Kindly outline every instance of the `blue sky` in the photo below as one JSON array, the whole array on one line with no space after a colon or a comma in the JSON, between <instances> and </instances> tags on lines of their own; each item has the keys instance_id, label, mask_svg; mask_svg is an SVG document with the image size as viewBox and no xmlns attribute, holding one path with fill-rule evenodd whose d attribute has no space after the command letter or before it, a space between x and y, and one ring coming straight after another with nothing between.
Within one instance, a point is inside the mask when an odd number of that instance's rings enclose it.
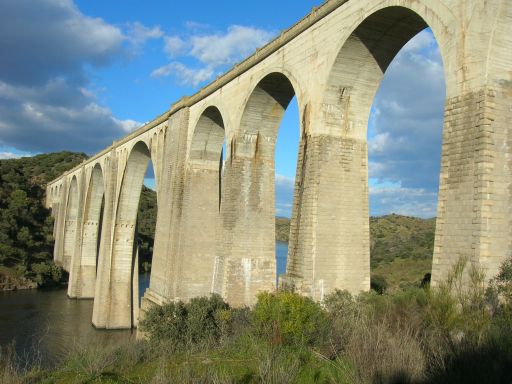
<instances>
[{"instance_id":1,"label":"blue sky","mask_svg":"<svg viewBox=\"0 0 512 384\"><path fill-rule=\"evenodd\" d=\"M193 93L305 15L322 1L308 0L206 1L173 2L161 0L115 2L104 0L8 0L0 2L0 159L63 150L81 151L93 154L160 114L181 97ZM375 99L370 118L369 134L370 211L372 215L398 213L426 217L433 217L436 211L444 92L444 80L441 60L433 35L428 30L421 33L405 46L390 66ZM294 101L288 108L279 132L276 153L276 214L288 216L290 212L298 142L298 111Z\"/></svg>"}]
</instances>

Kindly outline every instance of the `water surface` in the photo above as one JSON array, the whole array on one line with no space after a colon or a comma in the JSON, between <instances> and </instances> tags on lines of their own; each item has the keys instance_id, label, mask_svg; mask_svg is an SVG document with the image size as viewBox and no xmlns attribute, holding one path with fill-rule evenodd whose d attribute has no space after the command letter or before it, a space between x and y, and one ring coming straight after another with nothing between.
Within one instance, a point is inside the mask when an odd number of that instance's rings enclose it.
<instances>
[{"instance_id":1,"label":"water surface","mask_svg":"<svg viewBox=\"0 0 512 384\"><path fill-rule=\"evenodd\" d=\"M52 290L29 290L9 292L0 292L0 348L14 342L17 354L29 360L39 360L43 366L48 367L57 363L63 359L69 351L79 345L90 343L107 345L111 343L117 343L130 337L135 337L135 332L130 330L97 330L91 324L93 300L84 300L68 299L66 289L56 289ZM276 253L277 275L285 273L288 243L276 242ZM149 285L150 273L139 274L139 298Z\"/></svg>"}]
</instances>

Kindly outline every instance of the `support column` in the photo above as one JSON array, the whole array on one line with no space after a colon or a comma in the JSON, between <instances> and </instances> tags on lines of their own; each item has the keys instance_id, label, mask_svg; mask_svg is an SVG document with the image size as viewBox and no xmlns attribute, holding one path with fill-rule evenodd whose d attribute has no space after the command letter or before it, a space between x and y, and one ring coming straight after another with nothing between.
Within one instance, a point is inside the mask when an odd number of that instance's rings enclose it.
<instances>
[{"instance_id":1,"label":"support column","mask_svg":"<svg viewBox=\"0 0 512 384\"><path fill-rule=\"evenodd\" d=\"M221 207L221 220L224 240L222 246L223 255L216 263L216 276L222 277L222 281L214 281L216 291L220 288L226 301L234 306L253 305L259 292L275 290L276 263L275 258L275 220L273 143L256 134L246 134L234 139L231 144L231 156L226 160Z\"/></svg>"},{"instance_id":2,"label":"support column","mask_svg":"<svg viewBox=\"0 0 512 384\"><path fill-rule=\"evenodd\" d=\"M95 293L97 263L98 241L99 232L101 227L101 219L98 219L91 218L83 223L82 247L81 252L82 254L78 280L80 281L80 288L77 294L77 298L93 298Z\"/></svg>"},{"instance_id":3,"label":"support column","mask_svg":"<svg viewBox=\"0 0 512 384\"><path fill-rule=\"evenodd\" d=\"M108 311L110 307L110 290L109 292L111 261L112 243L115 209L115 205L117 184L118 160L114 150L112 151L109 158L104 162L105 191L105 195L102 227L101 232L101 239L97 264L96 279L92 319L92 324L97 328L105 328L107 325Z\"/></svg>"},{"instance_id":4,"label":"support column","mask_svg":"<svg viewBox=\"0 0 512 384\"><path fill-rule=\"evenodd\" d=\"M510 253L511 236L509 232L511 204L510 180L512 167L510 161L511 143L509 125L512 115L502 101L506 98L506 94L489 86L479 90L448 99L446 105L437 224L432 273L432 282L434 286L445 280L453 264L462 258L484 270L487 280L495 276L501 263ZM497 98L500 93L503 99Z\"/></svg>"},{"instance_id":5,"label":"support column","mask_svg":"<svg viewBox=\"0 0 512 384\"><path fill-rule=\"evenodd\" d=\"M61 192L59 196L59 204L60 208L54 224L55 228L54 258L54 262L58 265L63 266L64 240L65 221L67 205L67 198L68 184L65 177L63 177L61 188Z\"/></svg>"},{"instance_id":6,"label":"support column","mask_svg":"<svg viewBox=\"0 0 512 384\"><path fill-rule=\"evenodd\" d=\"M177 298L186 301L194 297L207 296L212 292L212 287L214 264L217 253L218 239L221 235L219 228L220 207L219 202L219 162L197 160L188 166L183 203L182 237L180 251L184 261L181 265L181 268Z\"/></svg>"},{"instance_id":7,"label":"support column","mask_svg":"<svg viewBox=\"0 0 512 384\"><path fill-rule=\"evenodd\" d=\"M345 289L355 294L369 289L370 281L367 146L366 140L353 137L345 132L340 132L338 136L332 133L318 134L304 134L301 139L299 151L290 234L289 250L286 274L281 281L284 286L292 287L298 292L319 301L335 289ZM323 119L317 118L314 122L306 122L305 132L325 132Z\"/></svg>"},{"instance_id":8,"label":"support column","mask_svg":"<svg viewBox=\"0 0 512 384\"><path fill-rule=\"evenodd\" d=\"M144 294L141 304L140 320L145 312L153 305L161 305L176 298L178 284L181 277L180 244L183 197L187 138L189 118L189 108L183 108L170 117L165 139L164 152L161 165L163 169L154 171L159 173L161 182L158 186L158 208L150 282L150 286Z\"/></svg>"},{"instance_id":9,"label":"support column","mask_svg":"<svg viewBox=\"0 0 512 384\"><path fill-rule=\"evenodd\" d=\"M83 167L77 179L77 209L76 222L73 226L75 231L74 237L73 252L69 264L69 277L67 294L69 298L77 298L81 297L81 291L82 283L80 270L82 262L82 235L84 211L85 180L85 171Z\"/></svg>"},{"instance_id":10,"label":"support column","mask_svg":"<svg viewBox=\"0 0 512 384\"><path fill-rule=\"evenodd\" d=\"M464 20L452 50L453 72L445 106L445 111L438 211L432 273L432 285L437 286L445 280L454 263L461 258L466 260L483 271L487 280L495 276L504 260L512 255L512 137L511 129L512 113L512 85L510 67L512 59L512 5L508 2L501 2L499 6L478 5L462 2L459 6L466 12L469 6L474 14L470 22Z\"/></svg>"}]
</instances>

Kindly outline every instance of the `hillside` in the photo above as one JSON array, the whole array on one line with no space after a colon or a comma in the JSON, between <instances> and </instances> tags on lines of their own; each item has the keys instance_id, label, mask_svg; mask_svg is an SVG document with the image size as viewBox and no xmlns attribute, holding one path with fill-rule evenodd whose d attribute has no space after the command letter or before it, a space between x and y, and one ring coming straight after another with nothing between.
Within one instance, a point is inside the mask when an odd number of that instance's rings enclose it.
<instances>
[{"instance_id":1,"label":"hillside","mask_svg":"<svg viewBox=\"0 0 512 384\"><path fill-rule=\"evenodd\" d=\"M50 215L50 211L44 208L45 184L66 170L78 165L86 158L86 154L66 152L61 152L17 159L0 160L0 290L34 286L34 282L41 285L57 282L62 278L62 271L52 264L53 242L52 236L53 226L53 220Z\"/></svg>"},{"instance_id":2,"label":"hillside","mask_svg":"<svg viewBox=\"0 0 512 384\"><path fill-rule=\"evenodd\" d=\"M392 289L405 286L418 285L426 273L430 273L434 242L435 224L435 218L427 219L392 214L386 216L370 218L370 252L372 276L373 280L384 280L384 284ZM289 218L276 218L276 240L288 241L289 231Z\"/></svg>"},{"instance_id":3,"label":"hillside","mask_svg":"<svg viewBox=\"0 0 512 384\"><path fill-rule=\"evenodd\" d=\"M290 226L290 220L289 218L281 217L276 217L276 226L275 233L276 241L288 242L289 240Z\"/></svg>"},{"instance_id":4,"label":"hillside","mask_svg":"<svg viewBox=\"0 0 512 384\"><path fill-rule=\"evenodd\" d=\"M153 249L157 211L157 199L156 192L144 186L143 186L139 203L137 221L139 252L139 271L150 271Z\"/></svg>"}]
</instances>

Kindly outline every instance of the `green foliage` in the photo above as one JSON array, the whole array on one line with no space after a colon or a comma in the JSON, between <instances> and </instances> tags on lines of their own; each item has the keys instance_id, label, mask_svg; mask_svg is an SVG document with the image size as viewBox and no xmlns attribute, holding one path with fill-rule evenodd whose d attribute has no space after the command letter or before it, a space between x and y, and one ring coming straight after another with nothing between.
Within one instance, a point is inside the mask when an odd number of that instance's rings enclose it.
<instances>
[{"instance_id":1,"label":"green foliage","mask_svg":"<svg viewBox=\"0 0 512 384\"><path fill-rule=\"evenodd\" d=\"M290 292L285 292L271 293L263 292L258 295L258 300L253 311L254 324L258 330L275 344L296 345L311 345L325 333L327 325L326 316L320 305L309 298Z\"/></svg>"},{"instance_id":2,"label":"green foliage","mask_svg":"<svg viewBox=\"0 0 512 384\"><path fill-rule=\"evenodd\" d=\"M133 342L113 348L93 345L75 349L60 368L46 373L37 372L39 382L148 382L169 383L173 382L230 383L403 383L512 383L512 321L488 306L488 297L482 293L482 272L462 260L450 272L447 281L436 288L412 288L379 294L373 291L353 297L348 291L335 291L325 297L323 308L308 299L292 293L261 294L254 309L231 309L218 297L194 299L188 305L180 302L152 308L140 326L151 338L150 342ZM3 366L0 352L0 379L3 368L8 382L31 382L11 364ZM505 271L494 279L506 284L511 280ZM507 264L501 269L507 271Z\"/></svg>"},{"instance_id":3,"label":"green foliage","mask_svg":"<svg viewBox=\"0 0 512 384\"><path fill-rule=\"evenodd\" d=\"M45 191L45 184L65 171L77 165L85 159L86 155L67 152L53 153L18 159L0 160L0 266L6 267L10 269L24 270L24 276L42 282L53 280L58 274L54 267L43 267L52 259L53 249L52 233L53 229L53 220L49 211L44 207Z\"/></svg>"},{"instance_id":4,"label":"green foliage","mask_svg":"<svg viewBox=\"0 0 512 384\"><path fill-rule=\"evenodd\" d=\"M35 263L31 265L31 269L34 276L34 279L39 286L45 286L57 284L62 280L64 272L62 268L56 265L51 261L47 261L45 262Z\"/></svg>"},{"instance_id":5,"label":"green foliage","mask_svg":"<svg viewBox=\"0 0 512 384\"><path fill-rule=\"evenodd\" d=\"M372 275L371 277L370 286L373 290L380 294L382 294L387 290L388 286L388 284L386 280L383 276L377 275Z\"/></svg>"},{"instance_id":6,"label":"green foliage","mask_svg":"<svg viewBox=\"0 0 512 384\"><path fill-rule=\"evenodd\" d=\"M423 260L429 260L432 258L435 232L435 218L428 219L424 219L393 214L389 215L370 218L370 243L371 263L372 267L391 262L397 258ZM279 217L276 220L276 240L287 242L289 239L290 219Z\"/></svg>"},{"instance_id":7,"label":"green foliage","mask_svg":"<svg viewBox=\"0 0 512 384\"><path fill-rule=\"evenodd\" d=\"M276 217L275 220L275 235L276 241L288 242L289 240L290 226L290 219L288 218L280 217Z\"/></svg>"},{"instance_id":8,"label":"green foliage","mask_svg":"<svg viewBox=\"0 0 512 384\"><path fill-rule=\"evenodd\" d=\"M153 251L156 222L157 208L157 199L156 192L144 186L142 188L139 204L137 219L137 239L139 247L139 270L147 272L150 271Z\"/></svg>"},{"instance_id":9,"label":"green foliage","mask_svg":"<svg viewBox=\"0 0 512 384\"><path fill-rule=\"evenodd\" d=\"M486 298L494 316L493 329L493 333L498 334L500 337L504 329L512 329L512 257L506 260L502 265L498 274L495 278L491 280L486 292Z\"/></svg>"},{"instance_id":10,"label":"green foliage","mask_svg":"<svg viewBox=\"0 0 512 384\"><path fill-rule=\"evenodd\" d=\"M149 339L155 342L163 342L167 344L172 348L178 350L191 345L212 345L218 342L222 335L222 330L227 328L225 324L228 320L223 312L230 308L222 299L219 295L214 294L209 297L194 298L189 303L177 302L173 302L166 304L161 307L157 306L151 308L146 314L143 320L139 325L140 329L148 335Z\"/></svg>"},{"instance_id":11,"label":"green foliage","mask_svg":"<svg viewBox=\"0 0 512 384\"><path fill-rule=\"evenodd\" d=\"M419 286L425 274L431 271L431 263L433 252L435 229L435 218L424 219L393 214L380 217L371 217L369 221L370 231L370 255L372 274L377 276L377 283L381 276L386 280L385 289L394 290ZM276 240L287 242L289 238L290 222L288 218L276 217ZM382 287L380 285L376 287L380 291Z\"/></svg>"},{"instance_id":12,"label":"green foliage","mask_svg":"<svg viewBox=\"0 0 512 384\"><path fill-rule=\"evenodd\" d=\"M432 259L435 230L435 218L427 220L423 219L392 214L386 216L370 218L370 242L371 264L373 268L380 264L390 262L397 258L425 259L429 260Z\"/></svg>"}]
</instances>

